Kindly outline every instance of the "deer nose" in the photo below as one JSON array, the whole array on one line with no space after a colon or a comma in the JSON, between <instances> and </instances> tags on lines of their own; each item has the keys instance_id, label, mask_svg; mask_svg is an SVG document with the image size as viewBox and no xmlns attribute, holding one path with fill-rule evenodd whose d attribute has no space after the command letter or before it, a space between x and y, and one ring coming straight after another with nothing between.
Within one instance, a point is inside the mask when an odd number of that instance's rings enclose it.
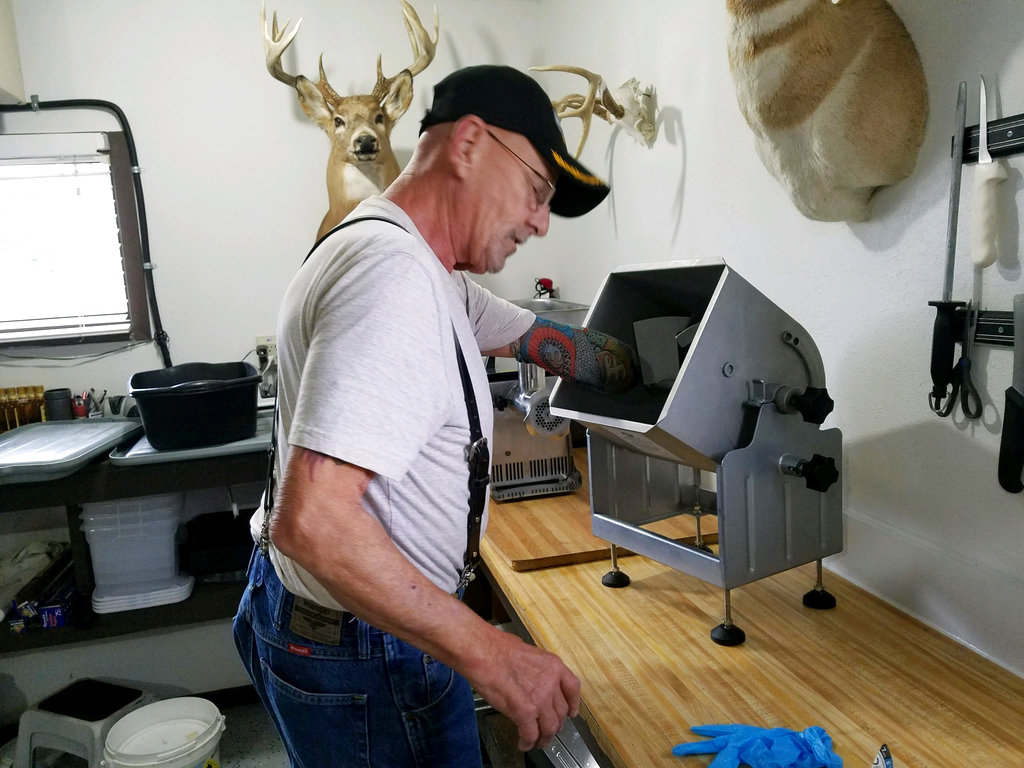
<instances>
[{"instance_id":1,"label":"deer nose","mask_svg":"<svg viewBox=\"0 0 1024 768\"><path fill-rule=\"evenodd\" d=\"M370 134L361 134L355 139L354 146L355 153L360 155L377 153L379 149L376 137Z\"/></svg>"}]
</instances>

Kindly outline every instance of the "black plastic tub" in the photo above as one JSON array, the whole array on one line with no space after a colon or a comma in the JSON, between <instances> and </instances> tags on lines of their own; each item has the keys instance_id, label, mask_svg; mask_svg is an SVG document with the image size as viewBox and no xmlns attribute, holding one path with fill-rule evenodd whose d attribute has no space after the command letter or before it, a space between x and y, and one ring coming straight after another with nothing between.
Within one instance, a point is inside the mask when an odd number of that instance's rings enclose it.
<instances>
[{"instance_id":1,"label":"black plastic tub","mask_svg":"<svg viewBox=\"0 0 1024 768\"><path fill-rule=\"evenodd\" d=\"M257 390L261 376L252 365L242 362L226 363L188 363L163 369L136 373L129 379L128 392L137 402L146 436L156 450L180 450L216 445L252 437L256 430Z\"/></svg>"}]
</instances>

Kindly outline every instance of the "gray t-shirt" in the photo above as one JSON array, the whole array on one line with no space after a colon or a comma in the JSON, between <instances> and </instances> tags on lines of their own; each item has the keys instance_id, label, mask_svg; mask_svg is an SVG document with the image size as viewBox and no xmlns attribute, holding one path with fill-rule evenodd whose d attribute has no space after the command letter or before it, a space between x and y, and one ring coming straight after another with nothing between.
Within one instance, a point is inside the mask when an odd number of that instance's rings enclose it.
<instances>
[{"instance_id":1,"label":"gray t-shirt","mask_svg":"<svg viewBox=\"0 0 1024 768\"><path fill-rule=\"evenodd\" d=\"M533 314L491 294L458 271L449 274L402 209L378 196L362 202L350 216L385 216L405 229L380 221L357 222L329 236L310 257L285 292L278 327L280 421L277 460L278 478L282 478L292 444L326 454L376 473L364 498L366 509L379 520L401 552L433 583L448 593L454 589L465 551L468 504L468 472L464 450L469 441L468 416L455 353L453 327L461 344L475 390L483 434L491 440L494 419L486 374L479 361L481 351L505 346L522 335L534 321ZM272 547L270 557L288 591L332 608L342 608L307 571ZM257 539L262 523L262 508L252 517L251 528Z\"/></svg>"}]
</instances>

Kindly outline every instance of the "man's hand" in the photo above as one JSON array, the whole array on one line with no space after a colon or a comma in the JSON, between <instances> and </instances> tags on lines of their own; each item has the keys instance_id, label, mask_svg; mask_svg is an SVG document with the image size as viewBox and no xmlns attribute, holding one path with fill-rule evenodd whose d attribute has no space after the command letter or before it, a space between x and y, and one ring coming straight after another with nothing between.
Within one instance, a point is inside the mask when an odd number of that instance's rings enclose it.
<instances>
[{"instance_id":1,"label":"man's hand","mask_svg":"<svg viewBox=\"0 0 1024 768\"><path fill-rule=\"evenodd\" d=\"M531 749L547 746L562 726L566 717L575 717L579 711L580 682L557 656L525 643L515 636L498 630L494 648L488 653L479 670L466 670L466 676L477 692L490 704L511 719L519 731L519 749L525 752Z\"/></svg>"},{"instance_id":2,"label":"man's hand","mask_svg":"<svg viewBox=\"0 0 1024 768\"><path fill-rule=\"evenodd\" d=\"M522 751L548 744L567 717L577 715L579 707L579 681L560 659L488 624L463 603L435 587L396 547L380 523L363 509L362 498L373 475L368 470L294 445L271 526L271 538L277 548L311 573L345 608L377 628L390 632L460 672L480 695L518 726Z\"/></svg>"}]
</instances>

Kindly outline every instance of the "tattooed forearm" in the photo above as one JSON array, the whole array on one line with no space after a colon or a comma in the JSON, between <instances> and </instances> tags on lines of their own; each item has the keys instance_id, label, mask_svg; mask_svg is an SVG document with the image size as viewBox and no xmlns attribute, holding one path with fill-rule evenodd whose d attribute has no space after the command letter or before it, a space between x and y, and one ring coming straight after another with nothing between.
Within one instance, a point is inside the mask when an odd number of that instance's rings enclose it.
<instances>
[{"instance_id":1,"label":"tattooed forearm","mask_svg":"<svg viewBox=\"0 0 1024 768\"><path fill-rule=\"evenodd\" d=\"M559 324L539 317L516 345L515 356L518 361L537 364L548 372L590 388L615 394L625 392L635 385L639 368L634 351L627 344L601 332Z\"/></svg>"}]
</instances>

